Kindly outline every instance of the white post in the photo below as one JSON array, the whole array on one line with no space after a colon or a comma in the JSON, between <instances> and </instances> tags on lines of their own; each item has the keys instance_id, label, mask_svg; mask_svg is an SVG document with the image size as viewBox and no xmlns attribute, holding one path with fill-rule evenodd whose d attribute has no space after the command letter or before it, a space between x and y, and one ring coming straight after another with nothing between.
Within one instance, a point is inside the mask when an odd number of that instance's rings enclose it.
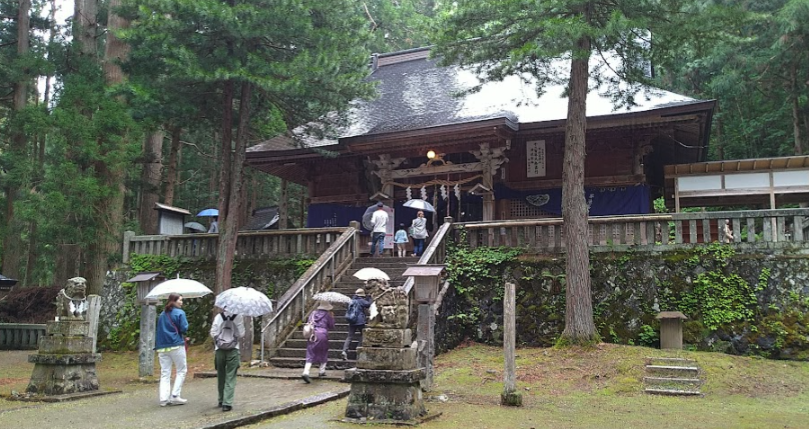
<instances>
[{"instance_id":1,"label":"white post","mask_svg":"<svg viewBox=\"0 0 809 429\"><path fill-rule=\"evenodd\" d=\"M87 299L88 304L87 317L89 324L89 335L93 337L92 349L93 354L97 352L97 344L98 330L99 318L101 299L99 295L89 295Z\"/></svg>"}]
</instances>

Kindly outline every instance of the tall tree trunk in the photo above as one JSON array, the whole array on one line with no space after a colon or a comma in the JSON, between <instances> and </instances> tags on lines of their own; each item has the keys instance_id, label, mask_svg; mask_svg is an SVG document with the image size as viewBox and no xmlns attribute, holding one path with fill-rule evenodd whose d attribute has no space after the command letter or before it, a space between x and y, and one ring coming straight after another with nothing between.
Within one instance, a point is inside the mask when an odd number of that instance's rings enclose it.
<instances>
[{"instance_id":1,"label":"tall tree trunk","mask_svg":"<svg viewBox=\"0 0 809 429\"><path fill-rule=\"evenodd\" d=\"M594 325L589 267L588 228L588 207L586 202L584 189L586 128L586 98L588 90L590 41L584 36L577 43L578 53L584 57L573 57L568 92L569 97L564 152L562 202L563 228L566 244L566 303L565 328L562 334L562 342L569 344L589 344L599 339Z\"/></svg>"},{"instance_id":2,"label":"tall tree trunk","mask_svg":"<svg viewBox=\"0 0 809 429\"><path fill-rule=\"evenodd\" d=\"M13 126L10 149L13 166L9 167L19 173L8 181L5 189L6 197L6 214L5 221L6 225L5 236L2 241L2 271L5 276L19 279L20 271L19 267L22 255L22 221L16 217L14 207L23 184L21 174L25 164L26 144L26 137L21 124L17 123ZM25 56L29 50L30 10L31 4L30 0L19 0L18 14L17 49L18 56ZM27 104L28 82L30 78L27 73L23 73L13 87L13 108L15 115L20 114Z\"/></svg>"},{"instance_id":3,"label":"tall tree trunk","mask_svg":"<svg viewBox=\"0 0 809 429\"><path fill-rule=\"evenodd\" d=\"M111 139L105 142L106 149L101 154L100 160L95 163L96 173L109 193L108 197L98 202L96 209L96 228L95 241L91 244L88 264L88 294L101 294L111 255L115 254L119 249L121 242L120 232L123 222L124 192L125 194L123 155L127 139L126 134L120 139ZM108 25L106 48L102 65L105 81L110 87L124 82L125 76L120 66L121 61L127 58L129 46L115 36L115 31L127 28L129 23L114 12L121 6L121 0L111 0L109 4Z\"/></svg>"},{"instance_id":4,"label":"tall tree trunk","mask_svg":"<svg viewBox=\"0 0 809 429\"><path fill-rule=\"evenodd\" d=\"M220 227L217 254L215 294L231 288L231 277L238 230L239 212L241 201L244 195L242 191L244 165L246 154L247 127L250 116L252 87L249 83L245 82L241 84L238 124L231 165L223 165L223 172L227 171L229 175L222 174L224 186L220 187L219 229ZM229 137L226 141L223 137L223 159L227 149L230 156L230 153ZM232 95L232 83L226 86L225 109L232 105L226 101L228 91ZM223 133L230 136L230 128L224 128Z\"/></svg>"},{"instance_id":5,"label":"tall tree trunk","mask_svg":"<svg viewBox=\"0 0 809 429\"><path fill-rule=\"evenodd\" d=\"M159 202L159 196L162 168L162 147L164 135L163 130L157 130L147 135L144 140L143 149L143 167L141 173L141 182L142 190L139 211L139 221L141 229L147 234L152 235L158 233L158 216L155 207L155 203Z\"/></svg>"},{"instance_id":6,"label":"tall tree trunk","mask_svg":"<svg viewBox=\"0 0 809 429\"><path fill-rule=\"evenodd\" d=\"M234 88L232 80L224 83L222 106L223 111L222 124L222 130L219 165L220 169L219 178L219 230L214 293L217 294L229 288L232 268L232 255L226 255L227 249L224 224L228 216L228 209L230 202L230 179L232 147L233 108Z\"/></svg>"},{"instance_id":7,"label":"tall tree trunk","mask_svg":"<svg viewBox=\"0 0 809 429\"><path fill-rule=\"evenodd\" d=\"M169 205L173 205L173 203L178 176L179 157L181 149L181 138L182 128L176 127L171 129L171 145L166 176L166 184L164 194L164 202Z\"/></svg>"},{"instance_id":8,"label":"tall tree trunk","mask_svg":"<svg viewBox=\"0 0 809 429\"><path fill-rule=\"evenodd\" d=\"M88 57L95 61L96 60L98 48L97 43L97 35L98 25L97 21L98 9L98 0L74 0L74 5L73 36L78 44L80 54L85 57Z\"/></svg>"},{"instance_id":9,"label":"tall tree trunk","mask_svg":"<svg viewBox=\"0 0 809 429\"><path fill-rule=\"evenodd\" d=\"M796 155L803 155L803 148L801 132L801 113L799 101L799 92L797 78L797 66L793 63L790 73L790 95L792 107L793 123L794 153Z\"/></svg>"}]
</instances>

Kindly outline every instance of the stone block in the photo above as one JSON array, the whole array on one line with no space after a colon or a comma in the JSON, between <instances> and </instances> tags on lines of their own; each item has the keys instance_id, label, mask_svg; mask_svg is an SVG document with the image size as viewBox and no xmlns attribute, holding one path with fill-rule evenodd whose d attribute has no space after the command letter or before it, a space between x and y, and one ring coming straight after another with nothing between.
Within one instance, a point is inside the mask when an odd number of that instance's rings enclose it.
<instances>
[{"instance_id":1,"label":"stone block","mask_svg":"<svg viewBox=\"0 0 809 429\"><path fill-rule=\"evenodd\" d=\"M98 390L99 386L98 378L96 372L95 364L69 365L49 365L37 363L35 366L26 392L49 395L58 395Z\"/></svg>"},{"instance_id":2,"label":"stone block","mask_svg":"<svg viewBox=\"0 0 809 429\"><path fill-rule=\"evenodd\" d=\"M426 376L423 368L408 370L392 371L394 370L378 370L360 369L356 368L345 371L343 380L352 383L407 384L417 384Z\"/></svg>"},{"instance_id":3,"label":"stone block","mask_svg":"<svg viewBox=\"0 0 809 429\"><path fill-rule=\"evenodd\" d=\"M407 348L388 348L366 347L357 347L357 368L362 369L387 370L409 370L417 368L417 354L415 349Z\"/></svg>"},{"instance_id":4,"label":"stone block","mask_svg":"<svg viewBox=\"0 0 809 429\"><path fill-rule=\"evenodd\" d=\"M387 329L375 328L366 328L363 332L363 343L367 346L378 346L398 348L409 346L412 342L412 331L409 329Z\"/></svg>"},{"instance_id":5,"label":"stone block","mask_svg":"<svg viewBox=\"0 0 809 429\"><path fill-rule=\"evenodd\" d=\"M72 354L93 353L93 338L78 336L74 337L54 336L49 336L40 338L39 347L39 354Z\"/></svg>"},{"instance_id":6,"label":"stone block","mask_svg":"<svg viewBox=\"0 0 809 429\"><path fill-rule=\"evenodd\" d=\"M83 321L48 321L46 327L46 334L49 335L74 336L89 336L89 322Z\"/></svg>"},{"instance_id":7,"label":"stone block","mask_svg":"<svg viewBox=\"0 0 809 429\"><path fill-rule=\"evenodd\" d=\"M36 364L59 365L72 365L93 364L102 360L102 355L97 353L95 354L89 353L87 354L66 354L62 355L56 354L33 354L28 356L28 362Z\"/></svg>"},{"instance_id":8,"label":"stone block","mask_svg":"<svg viewBox=\"0 0 809 429\"><path fill-rule=\"evenodd\" d=\"M358 419L364 418L377 421L412 421L425 414L422 393L418 383L404 385L398 384L352 383L345 415L347 418Z\"/></svg>"}]
</instances>

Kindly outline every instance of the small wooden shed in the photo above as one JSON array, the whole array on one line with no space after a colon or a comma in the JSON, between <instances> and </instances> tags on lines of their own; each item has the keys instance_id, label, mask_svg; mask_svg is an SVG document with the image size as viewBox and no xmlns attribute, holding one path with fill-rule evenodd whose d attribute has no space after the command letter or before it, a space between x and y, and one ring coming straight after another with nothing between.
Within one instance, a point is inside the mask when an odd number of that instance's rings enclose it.
<instances>
[{"instance_id":1,"label":"small wooden shed","mask_svg":"<svg viewBox=\"0 0 809 429\"><path fill-rule=\"evenodd\" d=\"M158 234L163 235L180 235L184 233L183 227L186 215L192 214L188 210L163 204L159 203L155 203L155 210L157 210L159 214L158 223Z\"/></svg>"}]
</instances>

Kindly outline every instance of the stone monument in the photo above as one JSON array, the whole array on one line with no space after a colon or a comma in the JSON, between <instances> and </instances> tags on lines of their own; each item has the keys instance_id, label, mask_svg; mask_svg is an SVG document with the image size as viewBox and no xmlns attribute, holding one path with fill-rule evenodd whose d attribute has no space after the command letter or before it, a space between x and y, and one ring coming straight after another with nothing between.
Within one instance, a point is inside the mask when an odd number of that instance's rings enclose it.
<instances>
[{"instance_id":1,"label":"stone monument","mask_svg":"<svg viewBox=\"0 0 809 429\"><path fill-rule=\"evenodd\" d=\"M417 366L417 351L412 340L412 332L407 328L409 317L407 296L401 288L388 287L387 282L380 280L368 280L366 288L374 298L374 302L379 310L378 316L373 314L363 333L364 337L362 347L357 348L357 368L346 370L345 378L352 383L344 420L352 422L372 421L378 423L400 423L406 421L415 421L426 414L420 383L425 376L424 369Z\"/></svg>"},{"instance_id":2,"label":"stone monument","mask_svg":"<svg viewBox=\"0 0 809 429\"><path fill-rule=\"evenodd\" d=\"M84 319L88 308L86 294L86 280L80 276L67 280L67 286L58 293L56 301L57 311L56 320L47 322L46 335L40 339L38 354L29 355L28 360L35 365L27 390L30 394L59 395L99 390L99 384L95 364L101 360L101 355L93 352L93 336L90 332L90 323Z\"/></svg>"}]
</instances>

